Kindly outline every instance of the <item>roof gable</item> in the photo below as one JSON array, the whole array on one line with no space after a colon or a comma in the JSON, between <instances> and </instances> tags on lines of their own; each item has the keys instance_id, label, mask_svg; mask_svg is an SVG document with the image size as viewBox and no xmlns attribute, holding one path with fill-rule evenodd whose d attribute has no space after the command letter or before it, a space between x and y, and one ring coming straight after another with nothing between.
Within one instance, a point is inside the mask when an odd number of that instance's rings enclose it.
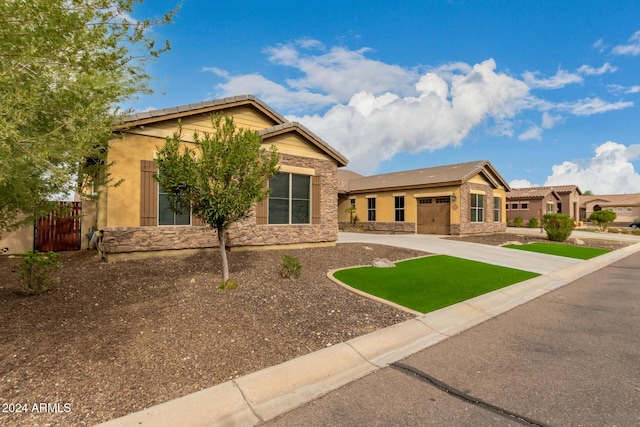
<instances>
[{"instance_id":1,"label":"roof gable","mask_svg":"<svg viewBox=\"0 0 640 427\"><path fill-rule=\"evenodd\" d=\"M234 97L214 100L164 109L138 113L122 117L120 123L114 126L114 131L131 133L159 138L164 138L176 132L178 119L182 122L183 128L182 137L183 141L193 141L192 136L195 132L207 131L211 129L209 117L212 113L228 111L235 121L237 126L256 131L263 137L263 141L276 136L292 132L297 134L308 144L335 161L339 167L347 165L348 161L345 157L321 138L299 123L287 121L284 117L258 98L252 95L243 95Z\"/></svg>"}]
</instances>

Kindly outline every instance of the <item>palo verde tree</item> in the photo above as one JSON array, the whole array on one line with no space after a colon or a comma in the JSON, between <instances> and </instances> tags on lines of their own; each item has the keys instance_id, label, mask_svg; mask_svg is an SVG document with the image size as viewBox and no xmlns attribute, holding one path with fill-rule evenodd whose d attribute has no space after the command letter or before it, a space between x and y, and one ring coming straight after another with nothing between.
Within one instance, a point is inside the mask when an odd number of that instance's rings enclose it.
<instances>
[{"instance_id":1,"label":"palo verde tree","mask_svg":"<svg viewBox=\"0 0 640 427\"><path fill-rule=\"evenodd\" d=\"M200 218L217 232L223 267L223 280L221 287L227 286L229 275L224 232L232 223L248 217L253 206L262 201L268 196L267 182L278 172L279 155L274 145L269 151L262 147L262 138L257 132L236 127L232 118L218 114L211 117L213 132L195 133L193 137L193 148L185 145L181 137L182 130L180 124L177 132L171 137L167 137L164 146L159 150L156 160L159 172L155 177L161 187L168 193L170 206L174 210L181 213L190 208L192 214Z\"/></svg>"},{"instance_id":2,"label":"palo verde tree","mask_svg":"<svg viewBox=\"0 0 640 427\"><path fill-rule=\"evenodd\" d=\"M89 177L97 185L109 182L108 167L104 161L108 141L112 138L111 127L119 114L118 106L140 93L150 93L149 78L144 66L170 48L168 42L157 44L151 27L172 22L175 10L161 17L142 21L132 18L134 6L143 0L2 0L0 7L0 233L32 222L34 216L51 209L50 201L70 193Z\"/></svg>"}]
</instances>

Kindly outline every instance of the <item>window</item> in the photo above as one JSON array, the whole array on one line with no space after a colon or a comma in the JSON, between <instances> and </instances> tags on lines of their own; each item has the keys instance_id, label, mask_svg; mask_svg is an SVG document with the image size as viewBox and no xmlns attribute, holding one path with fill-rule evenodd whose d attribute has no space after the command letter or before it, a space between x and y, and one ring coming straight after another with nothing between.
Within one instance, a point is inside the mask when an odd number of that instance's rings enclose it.
<instances>
[{"instance_id":1,"label":"window","mask_svg":"<svg viewBox=\"0 0 640 427\"><path fill-rule=\"evenodd\" d=\"M499 197L494 197L494 222L500 222L501 220L501 198Z\"/></svg>"},{"instance_id":2,"label":"window","mask_svg":"<svg viewBox=\"0 0 640 427\"><path fill-rule=\"evenodd\" d=\"M169 194L158 184L158 225L163 226L167 226L190 225L190 209L188 205L185 205L182 210L183 213L178 213L171 209L169 201Z\"/></svg>"},{"instance_id":3,"label":"window","mask_svg":"<svg viewBox=\"0 0 640 427\"><path fill-rule=\"evenodd\" d=\"M368 207L367 205L368 213L368 221L376 221L376 199L374 198L368 198L367 201Z\"/></svg>"},{"instance_id":4,"label":"window","mask_svg":"<svg viewBox=\"0 0 640 427\"><path fill-rule=\"evenodd\" d=\"M554 204L552 203L547 203L547 207L546 212L549 213L554 213Z\"/></svg>"},{"instance_id":5,"label":"window","mask_svg":"<svg viewBox=\"0 0 640 427\"><path fill-rule=\"evenodd\" d=\"M484 195L480 194L471 194L471 222L484 222L483 216L484 206Z\"/></svg>"},{"instance_id":6,"label":"window","mask_svg":"<svg viewBox=\"0 0 640 427\"><path fill-rule=\"evenodd\" d=\"M355 207L356 203L356 199L355 198L351 198L350 201L350 206Z\"/></svg>"},{"instance_id":7,"label":"window","mask_svg":"<svg viewBox=\"0 0 640 427\"><path fill-rule=\"evenodd\" d=\"M436 204L441 204L450 203L450 196L446 196L442 197L438 197L434 200L436 200Z\"/></svg>"},{"instance_id":8,"label":"window","mask_svg":"<svg viewBox=\"0 0 640 427\"><path fill-rule=\"evenodd\" d=\"M511 209L516 210L518 209L518 204L516 203L512 203L511 205Z\"/></svg>"},{"instance_id":9,"label":"window","mask_svg":"<svg viewBox=\"0 0 640 427\"><path fill-rule=\"evenodd\" d=\"M395 221L398 222L404 222L405 218L405 200L404 196L399 196L395 197Z\"/></svg>"},{"instance_id":10,"label":"window","mask_svg":"<svg viewBox=\"0 0 640 427\"><path fill-rule=\"evenodd\" d=\"M526 202L522 202L521 204L521 208L522 210L526 210L530 209L528 207L528 203Z\"/></svg>"},{"instance_id":11,"label":"window","mask_svg":"<svg viewBox=\"0 0 640 427\"><path fill-rule=\"evenodd\" d=\"M269 181L269 186L271 190L268 201L268 224L309 224L311 216L310 214L311 202L311 189L310 176L287 173L279 173Z\"/></svg>"}]
</instances>

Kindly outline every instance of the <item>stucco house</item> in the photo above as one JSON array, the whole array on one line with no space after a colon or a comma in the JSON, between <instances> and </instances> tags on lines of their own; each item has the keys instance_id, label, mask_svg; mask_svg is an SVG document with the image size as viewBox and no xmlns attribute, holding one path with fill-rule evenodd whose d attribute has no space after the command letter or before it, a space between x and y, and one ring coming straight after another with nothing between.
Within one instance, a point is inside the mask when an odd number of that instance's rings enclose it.
<instances>
[{"instance_id":1,"label":"stucco house","mask_svg":"<svg viewBox=\"0 0 640 427\"><path fill-rule=\"evenodd\" d=\"M534 217L540 219L541 214L552 213L562 213L571 216L575 221L579 221L579 208L581 192L577 185L562 185L560 186L530 187L526 188L512 188L507 195L507 217L510 223L517 217L519 217L526 221Z\"/></svg>"},{"instance_id":2,"label":"stucco house","mask_svg":"<svg viewBox=\"0 0 640 427\"><path fill-rule=\"evenodd\" d=\"M451 235L505 231L507 227L505 206L506 194L511 188L490 163L485 160L369 176L363 176L348 170L338 170L338 213L341 228L348 227L352 215L358 215L358 225L366 230Z\"/></svg>"},{"instance_id":3,"label":"stucco house","mask_svg":"<svg viewBox=\"0 0 640 427\"><path fill-rule=\"evenodd\" d=\"M236 126L260 132L266 149L275 144L280 154L280 173L270 181L269 185L273 190L268 200L255 207L249 218L234 224L228 230L227 241L232 250L277 247L301 247L323 245L334 245L338 235L338 225L336 207L337 188L336 169L347 164L347 159L301 124L288 121L271 107L251 94L129 115L113 131L120 133L121 138L110 142L107 162L114 162L110 172L117 179L123 179L122 185L103 188L97 207L96 227L103 231L103 247L108 259L170 253L176 250L198 250L217 246L216 233L204 225L200 220L188 214L178 215L168 208L168 199L152 176L157 170L154 157L166 138L176 132L179 119L181 119L183 144L191 144L194 132L211 131L210 114L223 113L233 118Z\"/></svg>"},{"instance_id":4,"label":"stucco house","mask_svg":"<svg viewBox=\"0 0 640 427\"><path fill-rule=\"evenodd\" d=\"M615 194L613 195L593 195L581 196L580 203L580 219L586 221L594 211L607 209L615 212L617 216L615 222L623 224L632 222L640 217L640 194Z\"/></svg>"},{"instance_id":5,"label":"stucco house","mask_svg":"<svg viewBox=\"0 0 640 427\"><path fill-rule=\"evenodd\" d=\"M506 204L508 222L512 225L516 218L521 218L526 226L528 221L534 218L541 220L542 215L549 213L557 213L557 205L562 202L560 196L552 187L531 187L533 188L514 189L506 194L507 206Z\"/></svg>"}]
</instances>

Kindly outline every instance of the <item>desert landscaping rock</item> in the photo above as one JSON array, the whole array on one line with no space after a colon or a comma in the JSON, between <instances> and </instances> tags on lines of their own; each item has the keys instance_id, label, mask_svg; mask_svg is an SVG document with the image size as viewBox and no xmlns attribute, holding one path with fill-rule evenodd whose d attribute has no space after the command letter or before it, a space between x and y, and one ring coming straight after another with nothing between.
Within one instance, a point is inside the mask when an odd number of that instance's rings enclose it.
<instances>
[{"instance_id":1,"label":"desert landscaping rock","mask_svg":"<svg viewBox=\"0 0 640 427\"><path fill-rule=\"evenodd\" d=\"M376 268L391 268L397 266L393 262L385 258L376 258L372 260L371 265Z\"/></svg>"}]
</instances>

